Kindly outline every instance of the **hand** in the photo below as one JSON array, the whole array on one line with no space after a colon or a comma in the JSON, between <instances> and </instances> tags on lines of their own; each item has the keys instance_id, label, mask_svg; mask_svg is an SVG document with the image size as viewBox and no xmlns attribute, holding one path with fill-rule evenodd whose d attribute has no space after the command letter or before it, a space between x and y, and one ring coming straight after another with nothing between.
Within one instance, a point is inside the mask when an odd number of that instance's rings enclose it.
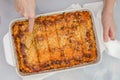
<instances>
[{"instance_id":1,"label":"hand","mask_svg":"<svg viewBox=\"0 0 120 80\"><path fill-rule=\"evenodd\" d=\"M23 16L28 19L29 19L29 31L32 32L34 24L35 15L36 5L36 0L13 0L15 1L15 5L17 12L18 12Z\"/></svg>"},{"instance_id":2,"label":"hand","mask_svg":"<svg viewBox=\"0 0 120 80\"><path fill-rule=\"evenodd\" d=\"M107 42L109 39L114 40L115 39L115 35L116 31L114 20L113 13L110 13L104 10L103 10L102 14L102 18L103 30L103 34L104 42Z\"/></svg>"}]
</instances>

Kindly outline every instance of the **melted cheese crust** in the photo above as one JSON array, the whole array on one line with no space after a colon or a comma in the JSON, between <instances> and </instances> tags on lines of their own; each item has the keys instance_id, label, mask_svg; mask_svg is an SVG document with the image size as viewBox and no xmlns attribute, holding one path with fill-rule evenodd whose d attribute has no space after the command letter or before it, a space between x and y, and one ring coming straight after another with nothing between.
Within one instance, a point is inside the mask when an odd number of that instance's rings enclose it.
<instances>
[{"instance_id":1,"label":"melted cheese crust","mask_svg":"<svg viewBox=\"0 0 120 80\"><path fill-rule=\"evenodd\" d=\"M95 37L93 30L93 25L90 13L87 11L77 11L75 12L71 12L67 13L57 14L46 16L41 16L35 19L35 21L33 33L30 33L28 30L28 21L21 21L15 22L12 28L12 34L14 41L18 63L19 68L20 72L25 73L31 73L38 72L55 69L70 67L72 67L76 65L87 64L92 62L96 60L97 58L97 51Z\"/></svg>"}]
</instances>

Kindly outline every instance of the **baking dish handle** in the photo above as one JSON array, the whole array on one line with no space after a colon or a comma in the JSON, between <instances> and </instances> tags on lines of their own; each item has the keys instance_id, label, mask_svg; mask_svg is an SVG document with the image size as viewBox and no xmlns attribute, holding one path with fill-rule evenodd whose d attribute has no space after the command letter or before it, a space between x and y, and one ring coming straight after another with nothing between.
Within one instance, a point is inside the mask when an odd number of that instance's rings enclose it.
<instances>
[{"instance_id":1,"label":"baking dish handle","mask_svg":"<svg viewBox=\"0 0 120 80\"><path fill-rule=\"evenodd\" d=\"M10 38L10 34L8 33L4 36L3 40L3 44L5 56L6 62L11 66L15 67L15 62L13 58L14 54L13 56L13 50L11 46L12 46L11 43ZM46 78L55 74L57 72L51 72L49 73L45 73L40 75L36 77L32 76L33 77L23 77L22 76L23 80L42 80Z\"/></svg>"},{"instance_id":2,"label":"baking dish handle","mask_svg":"<svg viewBox=\"0 0 120 80\"><path fill-rule=\"evenodd\" d=\"M8 33L4 36L3 40L3 44L5 56L6 62L10 65L14 67L15 67L15 64L13 58L13 53L10 40L9 35L9 33Z\"/></svg>"}]
</instances>

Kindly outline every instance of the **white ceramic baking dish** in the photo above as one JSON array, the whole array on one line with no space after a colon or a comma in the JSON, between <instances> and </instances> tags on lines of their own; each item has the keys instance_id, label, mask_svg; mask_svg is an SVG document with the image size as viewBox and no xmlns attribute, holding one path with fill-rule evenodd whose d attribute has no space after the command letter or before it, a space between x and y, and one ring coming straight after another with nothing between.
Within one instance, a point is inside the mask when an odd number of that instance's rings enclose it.
<instances>
[{"instance_id":1,"label":"white ceramic baking dish","mask_svg":"<svg viewBox=\"0 0 120 80\"><path fill-rule=\"evenodd\" d=\"M95 25L94 20L94 18L92 12L87 9L75 9L71 10L73 9L70 10L60 11L49 13L38 15L39 16L45 16L55 14L60 14L66 12L66 13L69 12L82 11L88 11L91 15L93 25L93 29L95 36L97 47L96 45L97 49L97 57L96 61L92 62L87 64L88 63L84 64L83 64L72 67L68 68L70 67L62 69L60 69L50 70L42 72L40 72L33 74L27 75L23 75L19 72L18 65L17 61L18 63L17 59L18 60L16 57L16 53L17 55L16 50L14 44L13 38L12 35L12 28L13 24L17 21L23 21L27 19L22 18L14 20L10 23L9 27L9 31L10 35L9 34L11 43L11 47L13 51L14 56L13 54L14 61L16 65L16 69L17 71L20 75L21 76L27 76L39 74L51 72L61 71L59 70L63 71L67 71L69 69L75 69L75 68L87 66L95 64L99 62L100 60L100 51L99 47L98 40L96 33L96 30L94 26L95 26L94 23Z\"/></svg>"}]
</instances>

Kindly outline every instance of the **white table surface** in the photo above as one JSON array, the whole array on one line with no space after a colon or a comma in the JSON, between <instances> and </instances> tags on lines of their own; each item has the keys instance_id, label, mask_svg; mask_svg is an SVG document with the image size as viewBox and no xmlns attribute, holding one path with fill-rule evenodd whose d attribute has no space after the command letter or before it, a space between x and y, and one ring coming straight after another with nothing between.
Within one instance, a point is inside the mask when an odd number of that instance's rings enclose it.
<instances>
[{"instance_id":1,"label":"white table surface","mask_svg":"<svg viewBox=\"0 0 120 80\"><path fill-rule=\"evenodd\" d=\"M71 71L64 73L59 73L59 75L57 74L46 79L47 80L120 80L120 60L113 58L110 56L105 52L104 51L102 58L103 56L103 58L102 62L98 65L84 69L77 70L73 71ZM8 31L8 26L11 20L15 19L16 18L21 17L15 10L13 2L15 0L0 0L0 80L20 80L22 79L18 76L17 75L14 68L8 65L6 62L4 54L3 43L2 41L4 36ZM89 2L102 1L100 0L37 0L37 14L42 13L44 13L54 11L61 10L65 8L74 3L84 4ZM115 24L116 22L117 32L116 37L119 41L120 39L120 26L119 28L120 22L120 0L118 0L116 1L115 14Z\"/></svg>"}]
</instances>

